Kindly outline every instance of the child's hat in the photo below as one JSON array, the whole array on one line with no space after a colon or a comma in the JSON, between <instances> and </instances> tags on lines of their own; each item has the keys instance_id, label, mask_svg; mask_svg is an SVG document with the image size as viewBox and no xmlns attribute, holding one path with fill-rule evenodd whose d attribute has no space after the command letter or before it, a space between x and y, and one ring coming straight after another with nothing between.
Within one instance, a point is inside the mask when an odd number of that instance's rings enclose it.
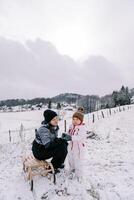
<instances>
[{"instance_id":1,"label":"child's hat","mask_svg":"<svg viewBox=\"0 0 134 200\"><path fill-rule=\"evenodd\" d=\"M57 116L57 113L51 110L47 109L46 111L45 109L43 116L44 114L45 122L49 123L53 118Z\"/></svg>"},{"instance_id":2,"label":"child's hat","mask_svg":"<svg viewBox=\"0 0 134 200\"><path fill-rule=\"evenodd\" d=\"M79 113L78 111L74 113L72 117L74 118L74 117L78 118L81 122L83 122L84 116L84 114L80 112Z\"/></svg>"}]
</instances>

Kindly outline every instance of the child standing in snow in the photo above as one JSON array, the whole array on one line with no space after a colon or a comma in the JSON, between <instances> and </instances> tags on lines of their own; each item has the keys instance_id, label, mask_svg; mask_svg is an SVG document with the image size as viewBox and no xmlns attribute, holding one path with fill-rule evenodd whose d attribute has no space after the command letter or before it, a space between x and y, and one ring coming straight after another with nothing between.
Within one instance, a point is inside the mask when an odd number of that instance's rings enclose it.
<instances>
[{"instance_id":1,"label":"child standing in snow","mask_svg":"<svg viewBox=\"0 0 134 200\"><path fill-rule=\"evenodd\" d=\"M72 123L69 128L68 134L71 135L72 139L68 147L68 158L70 169L70 171L75 172L75 175L78 177L82 177L83 168L84 152L85 148L85 144L86 132L84 122L83 124L84 114L82 112L78 112L78 111L74 113L72 117Z\"/></svg>"}]
</instances>

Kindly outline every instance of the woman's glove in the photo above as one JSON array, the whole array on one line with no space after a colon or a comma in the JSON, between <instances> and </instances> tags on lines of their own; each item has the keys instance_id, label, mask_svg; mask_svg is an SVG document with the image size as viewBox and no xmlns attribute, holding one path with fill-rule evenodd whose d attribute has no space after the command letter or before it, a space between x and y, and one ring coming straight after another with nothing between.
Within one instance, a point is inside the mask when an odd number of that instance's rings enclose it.
<instances>
[{"instance_id":1,"label":"woman's glove","mask_svg":"<svg viewBox=\"0 0 134 200\"><path fill-rule=\"evenodd\" d=\"M62 133L62 137L61 138L67 141L71 141L72 139L71 135L64 133Z\"/></svg>"}]
</instances>

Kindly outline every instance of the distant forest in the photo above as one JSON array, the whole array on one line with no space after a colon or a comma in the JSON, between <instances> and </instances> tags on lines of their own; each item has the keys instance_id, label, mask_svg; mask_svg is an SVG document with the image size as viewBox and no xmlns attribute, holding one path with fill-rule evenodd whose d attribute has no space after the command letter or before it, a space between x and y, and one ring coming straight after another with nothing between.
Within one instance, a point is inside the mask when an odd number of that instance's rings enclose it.
<instances>
[{"instance_id":1,"label":"distant forest","mask_svg":"<svg viewBox=\"0 0 134 200\"><path fill-rule=\"evenodd\" d=\"M24 99L12 99L4 100L0 101L0 107L5 107L3 106L12 107L20 105L31 105L29 106L36 105L40 106L43 105L48 105L49 108L50 106L50 104L53 103L57 104L57 108L61 108L64 102L65 103L69 104L74 104L78 106L82 106L84 107L86 112L92 112L92 111L106 108L110 108L123 105L130 104L132 96L134 96L134 88L132 89L128 89L128 87L122 86L119 91L114 91L110 94L100 97L97 95L83 95L72 93L67 93L61 94L51 98L36 98L28 100Z\"/></svg>"}]
</instances>

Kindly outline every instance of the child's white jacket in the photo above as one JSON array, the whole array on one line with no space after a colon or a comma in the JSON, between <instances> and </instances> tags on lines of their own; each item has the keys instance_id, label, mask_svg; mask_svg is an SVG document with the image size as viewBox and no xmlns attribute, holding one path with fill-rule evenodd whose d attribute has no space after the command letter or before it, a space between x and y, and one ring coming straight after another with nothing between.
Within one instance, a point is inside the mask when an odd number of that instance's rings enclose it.
<instances>
[{"instance_id":1,"label":"child's white jacket","mask_svg":"<svg viewBox=\"0 0 134 200\"><path fill-rule=\"evenodd\" d=\"M77 125L76 126L72 125L69 128L68 134L72 136L72 141L70 141L68 148L68 157L70 169L71 170L75 169L78 173L79 174L82 169L82 163L84 159L85 146L86 134L86 130L84 122L83 124Z\"/></svg>"}]
</instances>

